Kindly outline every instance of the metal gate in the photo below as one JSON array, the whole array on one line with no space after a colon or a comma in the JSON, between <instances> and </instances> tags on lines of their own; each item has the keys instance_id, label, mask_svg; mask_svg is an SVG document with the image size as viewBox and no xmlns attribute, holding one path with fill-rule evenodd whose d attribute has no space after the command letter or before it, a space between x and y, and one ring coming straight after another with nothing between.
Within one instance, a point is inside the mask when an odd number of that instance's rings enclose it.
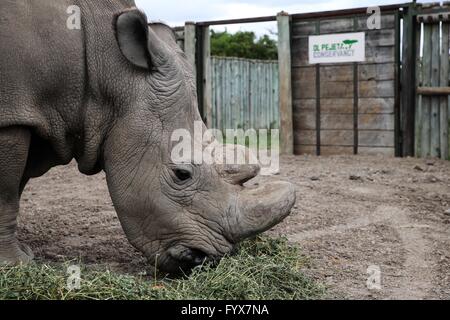
<instances>
[{"instance_id":1,"label":"metal gate","mask_svg":"<svg viewBox=\"0 0 450 320\"><path fill-rule=\"evenodd\" d=\"M398 85L400 46L400 19L398 7L383 7L380 30L369 30L367 24L368 16L366 10L350 10L317 14L301 14L292 16L292 74L295 153L324 155L343 154L377 154L394 155L399 148L398 135L395 131L399 129L399 90ZM363 31L366 35L366 61L362 63L346 63L327 65L310 65L308 60L308 36L315 35L356 32Z\"/></svg>"}]
</instances>

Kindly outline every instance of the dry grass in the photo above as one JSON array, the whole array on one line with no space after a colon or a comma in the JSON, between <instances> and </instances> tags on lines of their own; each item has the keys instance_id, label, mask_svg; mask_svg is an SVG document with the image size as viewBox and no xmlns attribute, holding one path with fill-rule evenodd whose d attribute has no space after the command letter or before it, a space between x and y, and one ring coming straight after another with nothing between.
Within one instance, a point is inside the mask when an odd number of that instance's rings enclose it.
<instances>
[{"instance_id":1,"label":"dry grass","mask_svg":"<svg viewBox=\"0 0 450 320\"><path fill-rule=\"evenodd\" d=\"M113 273L108 270L94 270L90 267L83 267L81 275L81 288L77 290L67 290L67 276L66 272L69 262L64 265L40 265L34 264L26 266L0 268L0 299L43 300L95 300L100 299L143 300L220 299L229 300L252 299L258 300L313 299L322 297L324 293L324 288L305 276L301 270L307 264L307 259L299 253L298 249L289 245L285 239L258 238L244 243L236 255L226 257L216 266L205 265L194 270L190 276L179 279L151 279L141 276L124 275Z\"/></svg>"}]
</instances>

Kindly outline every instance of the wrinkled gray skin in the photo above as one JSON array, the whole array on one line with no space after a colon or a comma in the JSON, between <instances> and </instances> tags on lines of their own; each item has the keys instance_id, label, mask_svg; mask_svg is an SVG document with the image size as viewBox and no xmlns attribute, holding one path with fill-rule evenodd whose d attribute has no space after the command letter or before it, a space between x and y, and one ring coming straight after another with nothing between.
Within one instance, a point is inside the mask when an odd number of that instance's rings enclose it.
<instances>
[{"instance_id":1,"label":"wrinkled gray skin","mask_svg":"<svg viewBox=\"0 0 450 320\"><path fill-rule=\"evenodd\" d=\"M273 183L257 189L247 190L241 185L258 173L258 166L243 166L238 169L212 165L174 165L170 159L172 130L186 128L192 132L194 120L201 120L198 110L193 72L175 41L172 31L163 24L146 25L146 16L135 9L133 1L121 0L0 0L0 263L26 263L32 259L32 251L25 245L19 244L16 237L16 221L21 193L29 179L41 176L54 166L67 164L76 158L80 172L90 175L105 171L111 196L126 235L131 243L162 270L175 273L181 269L187 270L207 259L216 259L231 251L236 243L270 228L287 216L295 201L295 194L291 185L286 183ZM66 27L67 7L74 4L81 8L82 30L70 30Z\"/></svg>"}]
</instances>

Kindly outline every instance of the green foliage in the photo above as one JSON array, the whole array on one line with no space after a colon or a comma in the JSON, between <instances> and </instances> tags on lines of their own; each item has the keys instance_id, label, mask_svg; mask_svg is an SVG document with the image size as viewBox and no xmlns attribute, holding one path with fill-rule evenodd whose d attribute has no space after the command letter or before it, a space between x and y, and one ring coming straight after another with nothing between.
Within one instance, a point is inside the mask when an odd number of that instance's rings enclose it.
<instances>
[{"instance_id":1,"label":"green foliage","mask_svg":"<svg viewBox=\"0 0 450 320\"><path fill-rule=\"evenodd\" d=\"M298 249L292 246L284 239L259 238L254 240L243 243L238 253L234 256L226 257L216 266L205 265L194 270L190 276L179 279L168 279L156 280L141 276L118 275L107 270L97 271L85 267L82 271L81 289L69 291L66 287L67 275L65 271L67 265L32 265L16 267L0 267L0 299L41 300L95 300L99 299L118 300L143 300L220 299L228 300L243 299L312 299L322 297L325 289L303 274L301 270L307 262L306 258L299 253Z\"/></svg>"},{"instance_id":2,"label":"green foliage","mask_svg":"<svg viewBox=\"0 0 450 320\"><path fill-rule=\"evenodd\" d=\"M213 56L220 56L235 57L266 60L274 60L278 59L277 42L266 35L262 36L258 40L254 32L242 32L242 31L232 34L226 31L222 32L216 32L212 29L211 34L211 52Z\"/></svg>"}]
</instances>

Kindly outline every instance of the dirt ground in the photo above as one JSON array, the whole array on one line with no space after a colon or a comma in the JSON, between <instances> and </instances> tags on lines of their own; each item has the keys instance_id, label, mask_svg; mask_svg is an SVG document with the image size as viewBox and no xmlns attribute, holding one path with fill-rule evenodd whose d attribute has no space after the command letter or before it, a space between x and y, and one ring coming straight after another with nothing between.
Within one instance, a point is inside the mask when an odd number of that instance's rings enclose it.
<instances>
[{"instance_id":1,"label":"dirt ground","mask_svg":"<svg viewBox=\"0 0 450 320\"><path fill-rule=\"evenodd\" d=\"M296 185L298 198L292 216L269 233L285 236L302 248L303 252L312 258L307 273L327 285L329 298L370 299L450 299L450 211L446 213L450 208L450 162L436 160L396 159L377 157L359 157L341 156L324 158L299 156L282 158L280 175L276 177L259 177L249 183L262 183L266 180L281 179L290 181ZM81 259L84 263L104 265L121 272L140 273L148 269L142 256L129 245L123 234L108 194L105 178L103 174L92 177L85 177L78 173L75 164L64 167L55 168L43 177L32 181L23 194L20 223L20 238L32 247L38 261L64 261L68 259ZM381 290L367 288L368 268L375 267L381 271Z\"/></svg>"}]
</instances>

